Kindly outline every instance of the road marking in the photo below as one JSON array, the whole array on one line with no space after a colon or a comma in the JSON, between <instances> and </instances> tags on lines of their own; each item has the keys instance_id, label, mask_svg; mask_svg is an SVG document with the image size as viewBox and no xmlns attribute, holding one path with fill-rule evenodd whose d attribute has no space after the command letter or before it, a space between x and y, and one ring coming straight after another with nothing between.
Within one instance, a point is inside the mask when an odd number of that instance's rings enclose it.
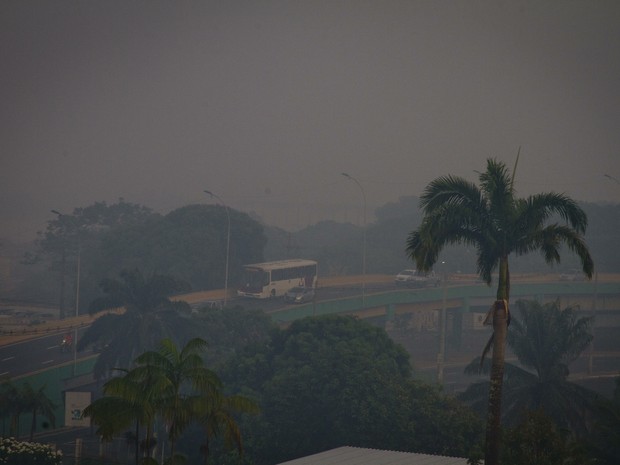
<instances>
[{"instance_id":1,"label":"road marking","mask_svg":"<svg viewBox=\"0 0 620 465\"><path fill-rule=\"evenodd\" d=\"M0 376L3 376L10 373L7 371L8 372L0 373Z\"/></svg>"},{"instance_id":2,"label":"road marking","mask_svg":"<svg viewBox=\"0 0 620 465\"><path fill-rule=\"evenodd\" d=\"M9 357L2 359L3 363L5 361L11 360L15 358L16 357L13 356Z\"/></svg>"},{"instance_id":3,"label":"road marking","mask_svg":"<svg viewBox=\"0 0 620 465\"><path fill-rule=\"evenodd\" d=\"M40 362L43 364L49 364L54 362L53 358L52 360L47 360L49 361Z\"/></svg>"},{"instance_id":4,"label":"road marking","mask_svg":"<svg viewBox=\"0 0 620 465\"><path fill-rule=\"evenodd\" d=\"M61 346L58 345L55 345L53 346L47 347L47 350L55 349Z\"/></svg>"}]
</instances>

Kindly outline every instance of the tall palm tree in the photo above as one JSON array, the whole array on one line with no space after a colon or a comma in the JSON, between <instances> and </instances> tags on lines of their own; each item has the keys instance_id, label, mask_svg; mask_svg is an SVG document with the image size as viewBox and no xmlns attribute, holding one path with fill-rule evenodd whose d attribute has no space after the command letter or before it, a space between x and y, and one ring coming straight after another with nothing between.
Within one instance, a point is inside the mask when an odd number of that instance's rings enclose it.
<instances>
[{"instance_id":1,"label":"tall palm tree","mask_svg":"<svg viewBox=\"0 0 620 465\"><path fill-rule=\"evenodd\" d=\"M123 307L124 313L107 313L97 318L85 332L78 344L77 351L92 345L103 347L94 368L94 373L97 379L105 377L114 367L129 367L134 359L144 351L153 349L163 337L173 337L178 340L192 329L188 319L178 317L184 313L189 313L190 309L186 302L170 300L170 296L187 289L187 285L170 277L155 274L145 278L139 270L125 270L120 273L121 280L107 279L102 281L101 286L106 295L93 301L90 307L91 314Z\"/></svg>"},{"instance_id":2,"label":"tall palm tree","mask_svg":"<svg viewBox=\"0 0 620 465\"><path fill-rule=\"evenodd\" d=\"M580 356L592 340L590 330L591 318L583 317L577 319L575 309L571 307L560 309L559 301L542 304L536 301L527 301L521 300L516 303L518 311L512 321L507 340L508 345L519 361L518 365L506 363L505 377L502 402L503 406L502 417L505 423L515 424L524 412L541 411L555 422L556 427L563 429L569 428L576 434L586 433L586 412L593 412L596 395L589 390L568 381L569 370L568 366ZM481 407L482 401L488 391L489 382L473 383L460 397ZM475 359L466 369L467 373L473 374L478 372L479 360ZM484 366L488 371L488 363Z\"/></svg>"},{"instance_id":3,"label":"tall palm tree","mask_svg":"<svg viewBox=\"0 0 620 465\"><path fill-rule=\"evenodd\" d=\"M575 201L562 194L552 193L543 193L524 198L515 197L513 179L504 163L488 158L486 170L479 175L480 187L460 177L449 175L435 179L425 189L420 200L424 216L418 229L411 232L407 239L407 252L420 270L429 271L435 263L442 249L447 245L461 243L477 247L477 270L482 279L490 286L493 271L498 271L496 300L490 312L493 329L493 349L486 433L485 464L497 465L499 459L501 403L506 337L509 317L510 278L508 257L512 254L517 256L536 251L542 254L547 263L559 263L561 246L565 245L580 258L584 274L590 279L593 271L593 262L583 237L587 226L587 217ZM553 222L554 215L560 218L564 223Z\"/></svg>"}]
</instances>

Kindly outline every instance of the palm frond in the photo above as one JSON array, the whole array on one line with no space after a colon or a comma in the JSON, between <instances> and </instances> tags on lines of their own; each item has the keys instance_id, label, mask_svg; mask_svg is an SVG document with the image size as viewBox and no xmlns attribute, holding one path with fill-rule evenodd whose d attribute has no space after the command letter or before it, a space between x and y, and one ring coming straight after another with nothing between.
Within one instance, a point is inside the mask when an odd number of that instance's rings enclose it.
<instances>
[{"instance_id":1,"label":"palm frond","mask_svg":"<svg viewBox=\"0 0 620 465\"><path fill-rule=\"evenodd\" d=\"M551 192L538 194L531 196L527 199L528 205L527 211L531 212L532 215L539 215L545 220L555 214L560 216L573 229L581 234L585 233L588 223L587 216L582 208L572 199L566 195Z\"/></svg>"},{"instance_id":2,"label":"palm frond","mask_svg":"<svg viewBox=\"0 0 620 465\"><path fill-rule=\"evenodd\" d=\"M474 184L460 177L452 176L444 176L436 179L428 184L420 198L420 206L424 210L425 214L429 214L447 205L453 205L467 207L473 211L484 209L484 200L478 187Z\"/></svg>"},{"instance_id":3,"label":"palm frond","mask_svg":"<svg viewBox=\"0 0 620 465\"><path fill-rule=\"evenodd\" d=\"M514 209L513 200L514 198L511 179L509 171L505 164L494 159L487 159L487 167L485 171L481 173L479 177L481 190L488 203L488 209L493 217L497 220L502 220Z\"/></svg>"}]
</instances>

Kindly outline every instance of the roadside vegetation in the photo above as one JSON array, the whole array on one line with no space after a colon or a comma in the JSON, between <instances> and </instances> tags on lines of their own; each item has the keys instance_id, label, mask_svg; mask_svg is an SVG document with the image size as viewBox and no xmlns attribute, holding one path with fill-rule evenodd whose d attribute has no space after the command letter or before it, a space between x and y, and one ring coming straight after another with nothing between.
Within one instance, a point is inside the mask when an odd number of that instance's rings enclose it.
<instances>
[{"instance_id":1,"label":"roadside vegetation","mask_svg":"<svg viewBox=\"0 0 620 465\"><path fill-rule=\"evenodd\" d=\"M602 399L568 381L568 366L591 342L590 320L577 318L573 309L527 301L514 304L506 342L520 362L495 372L495 380L503 382L501 423L484 432L490 382L473 384L461 398L445 393L437 386L418 379L415 360L380 327L351 317L327 316L298 319L285 328L275 327L268 315L236 306L227 308L193 307L174 299L176 293L223 288L228 219L222 206L188 205L164 215L122 200L115 204L98 203L52 218L27 257L29 266L20 270L22 280L6 296L13 298L31 298L59 305L64 316L72 315L77 304L76 271L80 264L80 312L101 315L79 341L78 349L93 347L99 352L95 373L103 387L87 411L104 439L130 438L136 462L154 463L163 456L166 463L217 463L227 465L268 465L345 444L366 447L469 457L472 463L481 463L490 437L503 439L502 463L515 464L618 463L617 433L620 383L612 399ZM589 275L596 260L598 272L619 272L620 205L577 204L561 195L517 199L507 168L490 160L478 186L445 177L429 185L422 198L406 197L378 209L367 230L367 272L393 274L416 261L417 268L428 269L439 260L446 261L447 272L479 273L488 284L500 270L497 300L509 302L507 254L511 252L511 272L580 268ZM361 229L354 225L325 221L293 233L270 227L244 213L230 209L230 287L237 283L243 263L303 256L319 260L322 276L360 274ZM0 388L3 435L9 434L15 422L44 418L54 424L54 406L45 404L45 387L21 387L8 380ZM490 364L476 359L468 370L490 373ZM480 209L465 207L466 193L477 195ZM477 235L449 228L478 225ZM99 313L109 307L124 307L123 313ZM13 400L31 394L29 402Z\"/></svg>"},{"instance_id":2,"label":"roadside vegetation","mask_svg":"<svg viewBox=\"0 0 620 465\"><path fill-rule=\"evenodd\" d=\"M220 435L225 438L225 445L242 453L243 447L240 432L234 417L235 413L258 413L258 407L251 399L238 395L226 395L219 377L204 365L201 354L206 345L204 340L195 337L180 349L169 339L163 339L157 350L144 352L134 360L133 368L121 371L122 375L114 377L105 383L103 388L104 396L91 403L84 411L84 417L90 417L97 428L97 434L107 441L131 427L136 429L130 432L134 439L135 463L157 463L154 457L167 456L163 463L181 463L183 459L177 453L175 446L182 433L193 423L197 423L203 430L203 438L193 445L204 455L204 463L209 464L210 443L213 438Z\"/></svg>"},{"instance_id":3,"label":"roadside vegetation","mask_svg":"<svg viewBox=\"0 0 620 465\"><path fill-rule=\"evenodd\" d=\"M383 328L353 317L337 316L311 317L296 321L286 328L275 327L264 313L236 307L221 309L204 307L186 317L205 338L196 338L178 326L172 330L174 338L164 338L107 377L103 388L86 412L94 422L96 436L128 440L134 458L122 463L160 463L163 451L165 463L217 463L227 465L270 465L344 444L366 447L469 457L473 463L483 463L485 389L472 388L473 398L458 398L416 377L416 360L390 338ZM572 310L525 301L516 304L529 318L514 310L515 338L509 347L520 347L523 361L514 370L507 366L506 391L516 407L504 410L502 464L539 463L549 464L586 463L596 457L603 464L617 463L618 392L613 399L590 398L584 422L567 421L582 411L576 408L573 415L559 412L539 399L560 400L560 396L542 395L535 375L541 370L551 392L580 393L567 380L566 366L589 339L589 319L575 318ZM13 411L3 410L7 435ZM32 410L21 410L21 421L31 421ZM481 399L482 413L477 410L474 399ZM2 391L3 396L12 392L8 383ZM574 406L583 405L577 396ZM534 333L541 338L532 342ZM477 359L471 367L480 367ZM15 404L2 402L5 407Z\"/></svg>"},{"instance_id":4,"label":"roadside vegetation","mask_svg":"<svg viewBox=\"0 0 620 465\"><path fill-rule=\"evenodd\" d=\"M0 383L0 418L2 422L2 437L17 437L20 431L20 422L25 418L30 421L29 436L29 440L32 442L37 424L37 417L43 417L54 428L56 420L54 410L56 407L47 394L45 385L34 388L28 381L14 381L10 379L3 379Z\"/></svg>"}]
</instances>

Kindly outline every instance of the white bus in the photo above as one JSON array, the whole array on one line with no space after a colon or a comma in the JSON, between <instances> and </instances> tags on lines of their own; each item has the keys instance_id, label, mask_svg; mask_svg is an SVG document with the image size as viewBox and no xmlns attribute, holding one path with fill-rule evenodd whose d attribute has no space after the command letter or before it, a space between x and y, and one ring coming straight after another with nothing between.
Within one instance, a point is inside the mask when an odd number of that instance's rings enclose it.
<instances>
[{"instance_id":1,"label":"white bus","mask_svg":"<svg viewBox=\"0 0 620 465\"><path fill-rule=\"evenodd\" d=\"M243 297L264 298L274 297L283 295L291 288L297 286L303 286L309 288L315 288L317 281L317 262L312 260L296 259L289 259L262 263L243 265L242 286L238 289L238 295Z\"/></svg>"}]
</instances>

